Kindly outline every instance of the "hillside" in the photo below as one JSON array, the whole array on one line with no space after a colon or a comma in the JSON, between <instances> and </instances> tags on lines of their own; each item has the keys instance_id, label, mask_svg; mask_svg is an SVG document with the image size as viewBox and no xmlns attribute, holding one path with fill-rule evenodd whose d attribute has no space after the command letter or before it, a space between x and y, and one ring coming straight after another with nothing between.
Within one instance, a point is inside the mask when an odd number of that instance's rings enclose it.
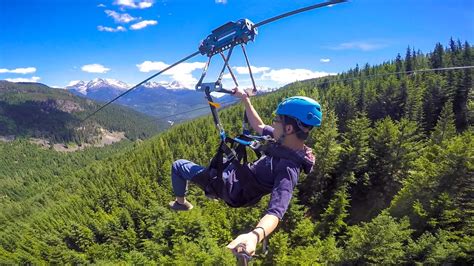
<instances>
[{"instance_id":1,"label":"hillside","mask_svg":"<svg viewBox=\"0 0 474 266\"><path fill-rule=\"evenodd\" d=\"M123 132L126 138L132 140L146 138L166 128L166 122L155 121L150 117L127 108L115 105L111 106L85 122L81 124L81 120L98 108L100 103L78 97L64 90L51 88L39 83L13 83L5 81L0 81L0 136L13 136L17 138L38 138L48 140L51 144L58 143L72 143L79 144L100 142L105 136L104 132Z\"/></svg>"},{"instance_id":2,"label":"hillside","mask_svg":"<svg viewBox=\"0 0 474 266\"><path fill-rule=\"evenodd\" d=\"M421 69L468 65L474 65L473 50L468 43L452 42L448 49L437 43L433 52L426 54L408 49L406 55L376 66L357 67L337 76L294 83L270 94L253 98L254 106L268 124L278 102L289 96L304 95L317 99L322 104L324 113L322 128L313 131L307 144L314 150L317 159L314 172L300 178L298 188L289 210L276 232L270 236L270 249L268 255L254 259L256 265L377 264L470 264L474 263L473 204L474 142L473 96L472 91L474 72L470 69L392 75L390 73ZM191 186L190 199L196 207L191 212L177 213L167 210L167 202L171 199L170 170L173 161L182 157L206 165L215 151L219 137L209 116L176 126L109 159L91 164L64 181L40 193L35 205L21 210L32 214L17 221L0 225L0 264L95 264L228 265L236 263L234 257L223 247L238 234L254 227L266 205L267 197L255 207L233 210L222 203L208 200L198 188ZM222 111L221 116L225 129L234 134L239 133L243 107L237 104Z\"/></svg>"},{"instance_id":3,"label":"hillside","mask_svg":"<svg viewBox=\"0 0 474 266\"><path fill-rule=\"evenodd\" d=\"M17 222L23 217L27 217L33 212L41 211L41 206L37 203L42 201L41 193L53 187L57 187L68 179L75 172L89 165L94 162L99 161L111 156L118 151L126 149L133 144L129 141L123 141L105 147L97 148L90 147L78 152L72 153L67 153L57 152L51 149L45 150L26 140L20 139L6 143L0 142L0 208L2 211L0 215L0 224L5 224L13 222ZM31 209L31 205L36 206Z\"/></svg>"}]
</instances>

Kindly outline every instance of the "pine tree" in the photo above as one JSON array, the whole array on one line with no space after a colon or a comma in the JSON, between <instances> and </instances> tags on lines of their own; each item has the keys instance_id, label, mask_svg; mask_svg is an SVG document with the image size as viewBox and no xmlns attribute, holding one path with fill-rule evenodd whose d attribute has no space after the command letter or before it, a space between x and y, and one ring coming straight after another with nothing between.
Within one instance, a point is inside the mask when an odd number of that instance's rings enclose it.
<instances>
[{"instance_id":1,"label":"pine tree","mask_svg":"<svg viewBox=\"0 0 474 266\"><path fill-rule=\"evenodd\" d=\"M367 167L367 163L370 155L369 140L371 133L370 122L365 113L360 113L358 117L348 122L348 131L343 134L343 140L341 145L342 149L340 156L340 164L337 168L338 176L344 178L339 184L340 185L346 184L346 181L360 183L364 183L363 178ZM346 180L352 173L355 173L355 180Z\"/></svg>"},{"instance_id":2,"label":"pine tree","mask_svg":"<svg viewBox=\"0 0 474 266\"><path fill-rule=\"evenodd\" d=\"M402 76L402 75L403 74L399 73L404 71L403 68L403 63L401 59L401 55L399 54L398 54L395 61L395 71L397 74L397 79L400 80Z\"/></svg>"},{"instance_id":3,"label":"pine tree","mask_svg":"<svg viewBox=\"0 0 474 266\"><path fill-rule=\"evenodd\" d=\"M313 150L317 159L313 168L313 172L311 173L303 179L301 181L298 187L299 191L299 198L302 204L308 206L312 214L317 215L327 203L329 200L330 195L332 195L336 189L337 181L334 177L334 173L339 159L340 147L337 141L338 134L337 127L337 118L332 110L328 110L323 113L323 122L321 127L317 130L313 130L310 138L314 140Z\"/></svg>"},{"instance_id":4,"label":"pine tree","mask_svg":"<svg viewBox=\"0 0 474 266\"><path fill-rule=\"evenodd\" d=\"M434 50L431 55L430 58L431 68L440 68L444 67L444 63L443 59L444 55L444 50L443 46L439 43L437 43Z\"/></svg>"},{"instance_id":5,"label":"pine tree","mask_svg":"<svg viewBox=\"0 0 474 266\"><path fill-rule=\"evenodd\" d=\"M431 138L435 143L439 145L445 140L455 136L456 134L456 129L454 123L454 116L452 111L453 107L451 100L450 102L446 103L442 110L441 114L433 131Z\"/></svg>"},{"instance_id":6,"label":"pine tree","mask_svg":"<svg viewBox=\"0 0 474 266\"><path fill-rule=\"evenodd\" d=\"M411 51L410 47L408 47L406 52L405 61L405 71L409 72L410 71L414 70L413 65L411 53Z\"/></svg>"},{"instance_id":7,"label":"pine tree","mask_svg":"<svg viewBox=\"0 0 474 266\"><path fill-rule=\"evenodd\" d=\"M454 92L453 109L455 115L456 121L456 127L458 132L462 132L468 128L468 110L467 108L468 98L473 85L473 73L471 69L465 69L462 76L463 76L462 80L458 83L456 88ZM473 62L471 52L471 48L467 40L464 45L463 60L464 65L472 65Z\"/></svg>"},{"instance_id":8,"label":"pine tree","mask_svg":"<svg viewBox=\"0 0 474 266\"><path fill-rule=\"evenodd\" d=\"M373 219L370 223L364 223L359 226L353 226L348 229L348 237L346 241L346 247L343 253L343 264L376 264L380 265L393 264L403 264L405 256L406 245L410 239L412 231L409 227L409 223L406 219L398 221L386 213L385 212Z\"/></svg>"},{"instance_id":9,"label":"pine tree","mask_svg":"<svg viewBox=\"0 0 474 266\"><path fill-rule=\"evenodd\" d=\"M348 215L349 202L347 190L347 186L341 186L338 190L334 195L328 205L324 212L321 216L316 229L319 235L323 236L336 235L341 233L345 231L347 226L345 220Z\"/></svg>"}]
</instances>

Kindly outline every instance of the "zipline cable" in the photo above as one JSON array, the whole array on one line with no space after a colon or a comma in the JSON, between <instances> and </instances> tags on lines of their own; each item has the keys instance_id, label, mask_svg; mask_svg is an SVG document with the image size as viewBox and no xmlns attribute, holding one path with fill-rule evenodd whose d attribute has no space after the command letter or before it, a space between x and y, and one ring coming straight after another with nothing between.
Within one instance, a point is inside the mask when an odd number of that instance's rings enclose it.
<instances>
[{"instance_id":1,"label":"zipline cable","mask_svg":"<svg viewBox=\"0 0 474 266\"><path fill-rule=\"evenodd\" d=\"M337 4L344 2L347 2L347 0L332 0L334 1L330 1L323 3L317 4L303 8L302 8L289 12L270 18L255 24L252 26L255 28L275 21L289 16L304 12L310 10L323 7L326 6Z\"/></svg>"}]
</instances>

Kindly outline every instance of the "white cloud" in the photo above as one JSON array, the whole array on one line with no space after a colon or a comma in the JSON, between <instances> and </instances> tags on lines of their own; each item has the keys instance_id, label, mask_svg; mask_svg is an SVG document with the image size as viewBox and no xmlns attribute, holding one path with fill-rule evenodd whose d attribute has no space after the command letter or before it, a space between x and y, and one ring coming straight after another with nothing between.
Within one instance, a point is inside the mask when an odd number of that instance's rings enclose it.
<instances>
[{"instance_id":1,"label":"white cloud","mask_svg":"<svg viewBox=\"0 0 474 266\"><path fill-rule=\"evenodd\" d=\"M264 80L269 80L274 81L280 84L285 84L297 81L301 81L303 80L321 77L331 75L335 75L336 73L321 72L317 71L314 72L310 70L306 69L279 69L277 70L272 70L263 74L261 78Z\"/></svg>"},{"instance_id":2,"label":"white cloud","mask_svg":"<svg viewBox=\"0 0 474 266\"><path fill-rule=\"evenodd\" d=\"M270 68L268 67L259 67L251 66L252 74L256 74L266 72L270 70ZM240 67L233 67L237 72L239 74L249 74L249 71L247 66L242 66Z\"/></svg>"},{"instance_id":3,"label":"white cloud","mask_svg":"<svg viewBox=\"0 0 474 266\"><path fill-rule=\"evenodd\" d=\"M227 73L223 75L223 79L232 79L232 77L230 73Z\"/></svg>"},{"instance_id":4,"label":"white cloud","mask_svg":"<svg viewBox=\"0 0 474 266\"><path fill-rule=\"evenodd\" d=\"M99 31L112 32L119 32L126 31L125 27L119 26L115 28L107 27L99 25L97 28Z\"/></svg>"},{"instance_id":5,"label":"white cloud","mask_svg":"<svg viewBox=\"0 0 474 266\"><path fill-rule=\"evenodd\" d=\"M118 5L122 7L122 8L126 8L143 9L151 7L153 5L153 1L151 0L135 1L137 0L117 0L113 3L116 5Z\"/></svg>"},{"instance_id":6,"label":"white cloud","mask_svg":"<svg viewBox=\"0 0 474 266\"><path fill-rule=\"evenodd\" d=\"M160 71L169 66L169 65L163 62L159 61L160 62L145 61L141 64L137 64L136 66L138 67L140 72L141 72Z\"/></svg>"},{"instance_id":7,"label":"white cloud","mask_svg":"<svg viewBox=\"0 0 474 266\"><path fill-rule=\"evenodd\" d=\"M97 7L105 8L107 6L105 5L101 3L102 4L97 5Z\"/></svg>"},{"instance_id":8,"label":"white cloud","mask_svg":"<svg viewBox=\"0 0 474 266\"><path fill-rule=\"evenodd\" d=\"M193 62L189 63L182 63L174 67L167 71L165 71L162 75L172 76L171 78L186 86L186 88L194 88L195 84L197 83L197 79L192 76L192 73L194 70L201 69L205 66L205 62ZM142 63L136 65L141 72L160 71L164 69L170 65L160 61L156 62L150 61L145 61Z\"/></svg>"},{"instance_id":9,"label":"white cloud","mask_svg":"<svg viewBox=\"0 0 474 266\"><path fill-rule=\"evenodd\" d=\"M324 58L320 59L320 62L325 63L329 63L330 61L330 59L328 58Z\"/></svg>"},{"instance_id":10,"label":"white cloud","mask_svg":"<svg viewBox=\"0 0 474 266\"><path fill-rule=\"evenodd\" d=\"M36 68L34 67L28 67L26 68L22 68L10 69L6 69L4 68L0 69L0 73L7 73L24 74L28 74L36 72Z\"/></svg>"},{"instance_id":11,"label":"white cloud","mask_svg":"<svg viewBox=\"0 0 474 266\"><path fill-rule=\"evenodd\" d=\"M379 49L383 48L387 46L387 44L379 42L378 42L356 41L354 42L348 42L339 44L334 47L329 47L330 49L335 50L355 50L370 51Z\"/></svg>"},{"instance_id":12,"label":"white cloud","mask_svg":"<svg viewBox=\"0 0 474 266\"><path fill-rule=\"evenodd\" d=\"M105 10L104 12L110 17L112 17L116 23L128 23L132 21L137 20L137 18L133 17L126 13L122 14L119 13L111 10Z\"/></svg>"},{"instance_id":13,"label":"white cloud","mask_svg":"<svg viewBox=\"0 0 474 266\"><path fill-rule=\"evenodd\" d=\"M105 73L109 71L110 69L103 66L104 65L98 64L88 64L90 65L85 65L81 67L82 71L90 73Z\"/></svg>"},{"instance_id":14,"label":"white cloud","mask_svg":"<svg viewBox=\"0 0 474 266\"><path fill-rule=\"evenodd\" d=\"M144 28L150 25L156 25L157 23L157 21L153 20L146 20L139 22L130 26L130 29L135 30L143 29Z\"/></svg>"},{"instance_id":15,"label":"white cloud","mask_svg":"<svg viewBox=\"0 0 474 266\"><path fill-rule=\"evenodd\" d=\"M227 0L215 0L215 3L218 4L227 4Z\"/></svg>"},{"instance_id":16,"label":"white cloud","mask_svg":"<svg viewBox=\"0 0 474 266\"><path fill-rule=\"evenodd\" d=\"M141 9L143 9L151 7L153 4L152 2L148 2L144 1L139 3L138 2L138 7Z\"/></svg>"},{"instance_id":17,"label":"white cloud","mask_svg":"<svg viewBox=\"0 0 474 266\"><path fill-rule=\"evenodd\" d=\"M38 82L40 79L40 77L39 77L33 76L35 77L27 78L16 78L10 79L11 78L4 79L10 82Z\"/></svg>"}]
</instances>

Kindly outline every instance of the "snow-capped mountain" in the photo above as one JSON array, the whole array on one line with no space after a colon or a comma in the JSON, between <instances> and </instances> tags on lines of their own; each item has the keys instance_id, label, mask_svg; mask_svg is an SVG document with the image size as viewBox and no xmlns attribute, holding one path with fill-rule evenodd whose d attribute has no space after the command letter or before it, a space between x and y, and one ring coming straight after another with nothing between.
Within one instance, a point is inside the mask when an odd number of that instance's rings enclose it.
<instances>
[{"instance_id":1,"label":"snow-capped mountain","mask_svg":"<svg viewBox=\"0 0 474 266\"><path fill-rule=\"evenodd\" d=\"M159 82L149 81L138 87L128 94L120 98L116 103L130 107L136 110L153 116L160 117L168 116L207 106L204 93L199 91L194 90L194 88L187 88L182 84L177 81L167 82ZM124 92L133 86L121 81L110 79L95 79L90 81L79 81L70 86L67 86L66 89L77 95L99 101L106 102L111 100ZM206 108L196 112L188 113L179 117L173 117L173 120L178 120L192 118L207 112Z\"/></svg>"},{"instance_id":2,"label":"snow-capped mountain","mask_svg":"<svg viewBox=\"0 0 474 266\"><path fill-rule=\"evenodd\" d=\"M147 82L142 85L144 88L153 89L161 88L175 90L190 89L194 89L192 88L188 88L184 85L177 81L167 82L162 81L158 82L148 81L150 82Z\"/></svg>"},{"instance_id":3,"label":"snow-capped mountain","mask_svg":"<svg viewBox=\"0 0 474 266\"><path fill-rule=\"evenodd\" d=\"M87 82L83 81L79 81L76 83L66 87L67 90L85 95L86 95L94 91L100 90L103 89L114 89L119 91L128 89L131 86L123 82L118 80L112 79L105 79L97 78Z\"/></svg>"},{"instance_id":4,"label":"snow-capped mountain","mask_svg":"<svg viewBox=\"0 0 474 266\"><path fill-rule=\"evenodd\" d=\"M118 80L112 79L105 79L97 78L88 82L84 81L78 81L66 87L66 89L74 93L79 93L83 95L90 96L91 93L95 93L101 90L103 95L105 90L113 94L117 94L117 92L122 92L132 87L132 86L124 82ZM160 81L160 82L149 81L145 83L140 87L147 89L162 89L177 90L188 89L184 85L177 81L167 82Z\"/></svg>"}]
</instances>

